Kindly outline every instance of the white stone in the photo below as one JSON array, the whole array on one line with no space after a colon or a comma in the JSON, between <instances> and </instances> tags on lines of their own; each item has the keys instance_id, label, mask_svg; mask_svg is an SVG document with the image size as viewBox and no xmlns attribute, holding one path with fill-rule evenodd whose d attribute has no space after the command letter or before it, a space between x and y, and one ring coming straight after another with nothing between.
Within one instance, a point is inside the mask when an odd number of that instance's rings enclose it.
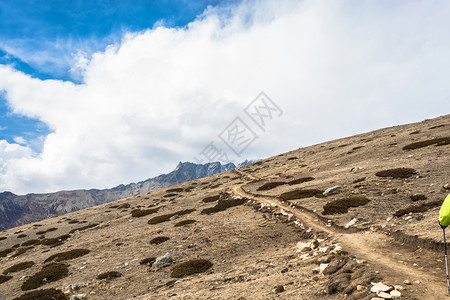
<instances>
[{"instance_id":1,"label":"white stone","mask_svg":"<svg viewBox=\"0 0 450 300\"><path fill-rule=\"evenodd\" d=\"M310 250L311 246L311 242L305 242L307 243L302 242L298 242L297 244L297 248L298 248L297 252L301 252L309 248Z\"/></svg>"},{"instance_id":2,"label":"white stone","mask_svg":"<svg viewBox=\"0 0 450 300\"><path fill-rule=\"evenodd\" d=\"M321 265L320 263L319 270L321 272L323 272L326 268L328 265L328 263L322 263Z\"/></svg>"},{"instance_id":3,"label":"white stone","mask_svg":"<svg viewBox=\"0 0 450 300\"><path fill-rule=\"evenodd\" d=\"M75 294L77 295L72 295L70 298L70 300L79 300L86 299L87 295L85 294Z\"/></svg>"},{"instance_id":4,"label":"white stone","mask_svg":"<svg viewBox=\"0 0 450 300\"><path fill-rule=\"evenodd\" d=\"M409 280L404 280L403 283L407 285L411 285L411 281Z\"/></svg>"},{"instance_id":5,"label":"white stone","mask_svg":"<svg viewBox=\"0 0 450 300\"><path fill-rule=\"evenodd\" d=\"M339 245L335 245L334 249L331 251L329 252L332 253L337 253L335 254L342 252L342 247Z\"/></svg>"},{"instance_id":6,"label":"white stone","mask_svg":"<svg viewBox=\"0 0 450 300\"><path fill-rule=\"evenodd\" d=\"M352 220L348 222L345 226L345 228L348 228L355 224L356 224L357 220L357 218L353 218Z\"/></svg>"},{"instance_id":7,"label":"white stone","mask_svg":"<svg viewBox=\"0 0 450 300\"><path fill-rule=\"evenodd\" d=\"M401 293L399 291L395 290L394 290L390 292L390 294L393 298L397 298L401 297Z\"/></svg>"},{"instance_id":8,"label":"white stone","mask_svg":"<svg viewBox=\"0 0 450 300\"><path fill-rule=\"evenodd\" d=\"M392 299L392 297L389 293L383 292L379 292L378 291L377 296L384 299Z\"/></svg>"},{"instance_id":9,"label":"white stone","mask_svg":"<svg viewBox=\"0 0 450 300\"><path fill-rule=\"evenodd\" d=\"M378 292L387 292L393 289L392 288L392 287L386 285L381 282L377 282L371 289L371 292L377 293Z\"/></svg>"},{"instance_id":10,"label":"white stone","mask_svg":"<svg viewBox=\"0 0 450 300\"><path fill-rule=\"evenodd\" d=\"M323 193L323 195L328 196L326 195L330 195L332 194L341 188L341 186L339 185L337 185L326 189Z\"/></svg>"},{"instance_id":11,"label":"white stone","mask_svg":"<svg viewBox=\"0 0 450 300\"><path fill-rule=\"evenodd\" d=\"M394 285L394 289L400 291L404 290L404 287L400 285Z\"/></svg>"}]
</instances>

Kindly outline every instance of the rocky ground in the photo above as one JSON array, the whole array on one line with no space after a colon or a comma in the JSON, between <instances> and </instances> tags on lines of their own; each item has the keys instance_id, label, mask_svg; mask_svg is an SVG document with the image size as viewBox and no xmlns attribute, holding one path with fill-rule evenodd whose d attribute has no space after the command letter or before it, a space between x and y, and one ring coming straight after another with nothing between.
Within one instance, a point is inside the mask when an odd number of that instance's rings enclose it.
<instances>
[{"instance_id":1,"label":"rocky ground","mask_svg":"<svg viewBox=\"0 0 450 300\"><path fill-rule=\"evenodd\" d=\"M340 299L440 299L447 294L443 256L442 231L437 224L438 210L445 196L449 193L450 115L431 120L385 129L295 150L234 170L35 223L0 232L0 295L0 299Z\"/></svg>"}]
</instances>

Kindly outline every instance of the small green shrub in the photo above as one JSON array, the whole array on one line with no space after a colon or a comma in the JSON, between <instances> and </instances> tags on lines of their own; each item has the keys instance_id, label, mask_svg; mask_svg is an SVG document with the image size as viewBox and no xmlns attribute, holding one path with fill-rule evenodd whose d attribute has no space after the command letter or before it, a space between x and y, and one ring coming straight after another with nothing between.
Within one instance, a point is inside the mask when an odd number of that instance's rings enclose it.
<instances>
[{"instance_id":1,"label":"small green shrub","mask_svg":"<svg viewBox=\"0 0 450 300\"><path fill-rule=\"evenodd\" d=\"M215 196L210 196L203 199L202 202L207 203L214 202L220 199L220 195L213 195Z\"/></svg>"},{"instance_id":2,"label":"small green shrub","mask_svg":"<svg viewBox=\"0 0 450 300\"><path fill-rule=\"evenodd\" d=\"M410 198L412 201L426 200L428 198L425 195L421 194L414 194L416 195L411 195Z\"/></svg>"},{"instance_id":3,"label":"small green shrub","mask_svg":"<svg viewBox=\"0 0 450 300\"><path fill-rule=\"evenodd\" d=\"M13 278L12 276L4 275L0 275L0 284L1 284L8 281Z\"/></svg>"},{"instance_id":4,"label":"small green shrub","mask_svg":"<svg viewBox=\"0 0 450 300\"><path fill-rule=\"evenodd\" d=\"M68 267L66 264L56 263L52 263L43 266L41 270L26 280L22 285L21 289L24 291L28 290L35 289L47 283L53 282L65 277L68 276Z\"/></svg>"},{"instance_id":5,"label":"small green shrub","mask_svg":"<svg viewBox=\"0 0 450 300\"><path fill-rule=\"evenodd\" d=\"M223 211L231 207L238 206L243 204L248 200L244 198L242 199L237 199L223 200L219 200L219 201L214 207L203 209L201 213L204 214L210 214Z\"/></svg>"},{"instance_id":6,"label":"small green shrub","mask_svg":"<svg viewBox=\"0 0 450 300\"><path fill-rule=\"evenodd\" d=\"M446 145L450 143L450 135L449 137L445 137L432 139L418 142L412 143L403 147L402 149L405 150L410 150L417 149L425 147L432 145L443 146L441 145Z\"/></svg>"},{"instance_id":7,"label":"small green shrub","mask_svg":"<svg viewBox=\"0 0 450 300\"><path fill-rule=\"evenodd\" d=\"M422 204L423 205L416 206L406 207L408 208L397 210L394 214L395 217L400 217L407 214L412 213L416 213L428 211L430 209L441 205L443 201L441 200L431 202Z\"/></svg>"},{"instance_id":8,"label":"small green shrub","mask_svg":"<svg viewBox=\"0 0 450 300\"><path fill-rule=\"evenodd\" d=\"M411 168L393 168L395 169L390 169L377 172L377 173L374 174L379 177L402 178L407 178L412 176L413 175L417 174L417 171Z\"/></svg>"},{"instance_id":9,"label":"small green shrub","mask_svg":"<svg viewBox=\"0 0 450 300\"><path fill-rule=\"evenodd\" d=\"M160 209L158 208L154 208L152 209L138 209L134 210L131 212L131 216L135 218L142 217L151 214L155 213Z\"/></svg>"},{"instance_id":10,"label":"small green shrub","mask_svg":"<svg viewBox=\"0 0 450 300\"><path fill-rule=\"evenodd\" d=\"M361 206L366 204L371 201L368 198L357 196L353 197L350 197L336 200L329 202L324 206L324 210L322 213L323 215L348 213L348 208Z\"/></svg>"},{"instance_id":11,"label":"small green shrub","mask_svg":"<svg viewBox=\"0 0 450 300\"><path fill-rule=\"evenodd\" d=\"M101 280L104 279L108 280L109 279L117 278L122 276L123 275L119 272L115 271L112 271L108 272L102 273L97 276L97 279Z\"/></svg>"},{"instance_id":12,"label":"small green shrub","mask_svg":"<svg viewBox=\"0 0 450 300\"><path fill-rule=\"evenodd\" d=\"M146 258L140 261L140 264L143 265L150 265L150 266L156 261L156 257L148 257L150 258Z\"/></svg>"},{"instance_id":13,"label":"small green shrub","mask_svg":"<svg viewBox=\"0 0 450 300\"><path fill-rule=\"evenodd\" d=\"M316 197L320 198L324 197L323 194L324 190L312 189L298 189L300 190L296 190L283 193L280 195L280 199L285 200L302 199L312 197Z\"/></svg>"},{"instance_id":14,"label":"small green shrub","mask_svg":"<svg viewBox=\"0 0 450 300\"><path fill-rule=\"evenodd\" d=\"M50 261L54 261L58 262L62 261L69 260L83 256L91 252L87 249L74 249L72 250L71 250L55 254L54 254L47 258L44 262L46 263Z\"/></svg>"},{"instance_id":15,"label":"small green shrub","mask_svg":"<svg viewBox=\"0 0 450 300\"><path fill-rule=\"evenodd\" d=\"M77 231L81 231L86 230L97 226L100 224L95 223L93 224L88 225L73 229L70 232L69 230L69 234L72 233L76 232Z\"/></svg>"},{"instance_id":16,"label":"small green shrub","mask_svg":"<svg viewBox=\"0 0 450 300\"><path fill-rule=\"evenodd\" d=\"M162 215L154 217L148 221L148 224L156 224L168 221L170 221L170 218L176 215L181 216L181 215L185 215L193 212L196 209L186 209L184 210L178 211L173 213Z\"/></svg>"},{"instance_id":17,"label":"small green shrub","mask_svg":"<svg viewBox=\"0 0 450 300\"><path fill-rule=\"evenodd\" d=\"M184 220L179 222L174 225L176 227L184 226L190 224L197 222L195 221L197 220L188 219L186 220Z\"/></svg>"},{"instance_id":18,"label":"small green shrub","mask_svg":"<svg viewBox=\"0 0 450 300\"><path fill-rule=\"evenodd\" d=\"M178 278L182 277L186 275L190 275L204 272L211 268L213 265L210 261L203 259L196 259L188 261L175 265L171 272L170 277L174 278Z\"/></svg>"},{"instance_id":19,"label":"small green shrub","mask_svg":"<svg viewBox=\"0 0 450 300\"><path fill-rule=\"evenodd\" d=\"M291 181L287 182L287 184L292 185L300 184L302 183L311 181L315 179L314 177L303 177L301 178L295 179Z\"/></svg>"},{"instance_id":20,"label":"small green shrub","mask_svg":"<svg viewBox=\"0 0 450 300\"><path fill-rule=\"evenodd\" d=\"M13 299L14 300L67 300L70 298L61 291L51 288L53 289L45 289L33 291L24 294L18 297Z\"/></svg>"},{"instance_id":21,"label":"small green shrub","mask_svg":"<svg viewBox=\"0 0 450 300\"><path fill-rule=\"evenodd\" d=\"M153 238L150 242L150 244L156 244L154 245L160 244L170 239L169 237L164 236L161 236Z\"/></svg>"},{"instance_id":22,"label":"small green shrub","mask_svg":"<svg viewBox=\"0 0 450 300\"><path fill-rule=\"evenodd\" d=\"M4 274L12 273L24 270L29 268L35 264L33 261L26 261L14 265L10 267L3 271L3 275Z\"/></svg>"},{"instance_id":23,"label":"small green shrub","mask_svg":"<svg viewBox=\"0 0 450 300\"><path fill-rule=\"evenodd\" d=\"M263 191L270 190L277 187L277 186L284 185L287 183L283 181L271 181L273 182L268 182L257 188L257 191Z\"/></svg>"}]
</instances>

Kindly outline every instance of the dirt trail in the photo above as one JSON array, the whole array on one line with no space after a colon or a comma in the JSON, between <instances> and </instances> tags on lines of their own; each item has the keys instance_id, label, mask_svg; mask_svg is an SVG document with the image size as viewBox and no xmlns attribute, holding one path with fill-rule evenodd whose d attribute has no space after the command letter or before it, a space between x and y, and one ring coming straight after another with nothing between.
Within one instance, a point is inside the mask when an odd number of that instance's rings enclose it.
<instances>
[{"instance_id":1,"label":"dirt trail","mask_svg":"<svg viewBox=\"0 0 450 300\"><path fill-rule=\"evenodd\" d=\"M366 231L355 233L341 233L321 221L310 212L294 207L289 206L277 199L266 197L253 195L243 190L242 185L232 186L232 192L236 195L248 198L267 205L274 205L292 214L296 217L301 220L305 227L309 227L317 231L322 231L328 233L340 243L344 250L360 259L364 259L376 270L395 278L401 279L400 283L405 279L419 280L424 285L423 290L423 299L438 299L447 295L447 291L445 279L429 274L426 269L420 270L416 267L399 262L398 258L394 257L395 254L400 257L413 257L416 253L405 247L397 247L383 246L383 242L389 244L388 237L382 234ZM255 176L236 170L240 175L256 180L260 179Z\"/></svg>"}]
</instances>

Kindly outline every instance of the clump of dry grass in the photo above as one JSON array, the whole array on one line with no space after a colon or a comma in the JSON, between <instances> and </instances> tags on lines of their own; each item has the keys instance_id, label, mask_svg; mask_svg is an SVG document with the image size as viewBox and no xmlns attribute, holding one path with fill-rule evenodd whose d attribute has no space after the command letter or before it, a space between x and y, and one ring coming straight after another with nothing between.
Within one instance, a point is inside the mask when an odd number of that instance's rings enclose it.
<instances>
[{"instance_id":1,"label":"clump of dry grass","mask_svg":"<svg viewBox=\"0 0 450 300\"><path fill-rule=\"evenodd\" d=\"M160 244L164 242L169 240L171 238L164 236L158 236L160 237L156 237L151 240L150 239L150 244L156 244L154 245Z\"/></svg>"},{"instance_id":2,"label":"clump of dry grass","mask_svg":"<svg viewBox=\"0 0 450 300\"><path fill-rule=\"evenodd\" d=\"M58 290L51 288L53 289L45 289L33 291L24 294L18 297L13 299L14 300L67 300L69 299L67 295L65 295L62 291Z\"/></svg>"},{"instance_id":3,"label":"clump of dry grass","mask_svg":"<svg viewBox=\"0 0 450 300\"><path fill-rule=\"evenodd\" d=\"M277 187L281 185L283 185L287 184L286 182L282 181L271 181L273 182L268 182L264 184L256 189L258 191L263 191L270 190Z\"/></svg>"},{"instance_id":4,"label":"clump of dry grass","mask_svg":"<svg viewBox=\"0 0 450 300\"><path fill-rule=\"evenodd\" d=\"M213 195L215 196L210 196L203 199L202 202L207 203L213 202L218 200L220 199L220 195Z\"/></svg>"},{"instance_id":5,"label":"clump of dry grass","mask_svg":"<svg viewBox=\"0 0 450 300\"><path fill-rule=\"evenodd\" d=\"M0 251L0 257L5 257L10 253L16 250L14 249L16 248L10 248Z\"/></svg>"},{"instance_id":6,"label":"clump of dry grass","mask_svg":"<svg viewBox=\"0 0 450 300\"><path fill-rule=\"evenodd\" d=\"M195 260L191 260L175 265L171 272L170 277L174 278L178 278L182 277L186 275L190 275L204 272L206 271L214 265L208 260L202 259L193 259Z\"/></svg>"},{"instance_id":7,"label":"clump of dry grass","mask_svg":"<svg viewBox=\"0 0 450 300\"><path fill-rule=\"evenodd\" d=\"M417 194L413 195L410 195L410 199L413 201L425 200L428 198L425 195L421 194Z\"/></svg>"},{"instance_id":8,"label":"clump of dry grass","mask_svg":"<svg viewBox=\"0 0 450 300\"><path fill-rule=\"evenodd\" d=\"M222 211L224 211L229 208L232 207L244 204L247 200L248 199L244 198L242 199L237 199L223 200L219 200L219 201L214 207L203 209L201 213L204 214L210 214Z\"/></svg>"},{"instance_id":9,"label":"clump of dry grass","mask_svg":"<svg viewBox=\"0 0 450 300\"><path fill-rule=\"evenodd\" d=\"M36 245L40 244L41 241L37 239L32 239L27 241L26 241L21 244L21 246L27 246Z\"/></svg>"},{"instance_id":10,"label":"clump of dry grass","mask_svg":"<svg viewBox=\"0 0 450 300\"><path fill-rule=\"evenodd\" d=\"M155 213L160 209L158 208L155 208L151 209L136 209L131 212L131 216L135 218L142 217L151 214Z\"/></svg>"},{"instance_id":11,"label":"clump of dry grass","mask_svg":"<svg viewBox=\"0 0 450 300\"><path fill-rule=\"evenodd\" d=\"M15 254L11 256L12 258L17 257L24 253L33 248L33 246L28 246L30 247L26 247L18 248Z\"/></svg>"},{"instance_id":12,"label":"clump of dry grass","mask_svg":"<svg viewBox=\"0 0 450 300\"><path fill-rule=\"evenodd\" d=\"M320 198L324 197L323 193L324 191L323 190L313 189L298 189L300 190L296 190L283 193L280 195L280 199L284 200L303 199L303 198L316 197Z\"/></svg>"},{"instance_id":13,"label":"clump of dry grass","mask_svg":"<svg viewBox=\"0 0 450 300\"><path fill-rule=\"evenodd\" d=\"M76 232L77 231L81 231L95 227L99 225L100 224L95 223L93 224L88 225L73 229L70 232L69 230L69 234L72 233Z\"/></svg>"},{"instance_id":14,"label":"clump of dry grass","mask_svg":"<svg viewBox=\"0 0 450 300\"><path fill-rule=\"evenodd\" d=\"M443 201L442 200L438 200L436 201L430 202L417 206L411 206L404 209L401 209L395 212L394 215L396 217L400 217L407 214L412 213L416 213L428 211L430 209L441 205Z\"/></svg>"},{"instance_id":15,"label":"clump of dry grass","mask_svg":"<svg viewBox=\"0 0 450 300\"><path fill-rule=\"evenodd\" d=\"M33 261L26 261L14 265L4 270L3 273L4 274L12 273L24 270L29 268L35 264Z\"/></svg>"},{"instance_id":16,"label":"clump of dry grass","mask_svg":"<svg viewBox=\"0 0 450 300\"><path fill-rule=\"evenodd\" d=\"M20 234L16 237L19 238L24 238L28 236L27 234Z\"/></svg>"},{"instance_id":17,"label":"clump of dry grass","mask_svg":"<svg viewBox=\"0 0 450 300\"><path fill-rule=\"evenodd\" d=\"M53 282L65 277L68 275L68 267L66 264L56 263L52 263L43 266L41 270L26 280L22 285L21 289L24 291L28 290L35 289L47 283Z\"/></svg>"},{"instance_id":18,"label":"clump of dry grass","mask_svg":"<svg viewBox=\"0 0 450 300\"><path fill-rule=\"evenodd\" d=\"M174 188L166 190L166 193L174 193L183 192L183 188Z\"/></svg>"},{"instance_id":19,"label":"clump of dry grass","mask_svg":"<svg viewBox=\"0 0 450 300\"><path fill-rule=\"evenodd\" d=\"M148 257L150 258L146 258L140 261L140 264L143 265L147 265L151 266L156 260L156 257Z\"/></svg>"},{"instance_id":20,"label":"clump of dry grass","mask_svg":"<svg viewBox=\"0 0 450 300\"><path fill-rule=\"evenodd\" d=\"M195 221L197 220L188 219L186 220L184 220L179 222L174 225L176 227L184 226L190 224L197 222Z\"/></svg>"},{"instance_id":21,"label":"clump of dry grass","mask_svg":"<svg viewBox=\"0 0 450 300\"><path fill-rule=\"evenodd\" d=\"M0 241L3 240L7 239L7 237L3 237L5 236L1 237L0 236Z\"/></svg>"},{"instance_id":22,"label":"clump of dry grass","mask_svg":"<svg viewBox=\"0 0 450 300\"><path fill-rule=\"evenodd\" d=\"M156 224L168 221L170 220L170 218L176 215L181 216L181 215L185 215L193 212L196 209L186 209L184 210L178 211L173 213L162 215L154 217L148 221L148 224Z\"/></svg>"},{"instance_id":23,"label":"clump of dry grass","mask_svg":"<svg viewBox=\"0 0 450 300\"><path fill-rule=\"evenodd\" d=\"M100 273L97 277L97 279L101 280L106 279L106 280L121 277L122 275L122 273L115 271L108 271L110 272Z\"/></svg>"},{"instance_id":24,"label":"clump of dry grass","mask_svg":"<svg viewBox=\"0 0 450 300\"><path fill-rule=\"evenodd\" d=\"M63 242L69 238L70 238L70 235L68 234L64 235L62 235L58 237L54 238L49 238L41 240L40 244L53 247L63 244Z\"/></svg>"},{"instance_id":25,"label":"clump of dry grass","mask_svg":"<svg viewBox=\"0 0 450 300\"><path fill-rule=\"evenodd\" d=\"M374 174L379 177L402 178L407 178L412 176L413 175L417 174L417 171L411 168L393 168L395 169L390 169L377 172L377 173Z\"/></svg>"},{"instance_id":26,"label":"clump of dry grass","mask_svg":"<svg viewBox=\"0 0 450 300\"><path fill-rule=\"evenodd\" d=\"M450 144L450 136L448 137L436 138L428 140L412 143L407 145L402 148L404 150L412 150L421 148L426 147L432 145L441 146Z\"/></svg>"},{"instance_id":27,"label":"clump of dry grass","mask_svg":"<svg viewBox=\"0 0 450 300\"><path fill-rule=\"evenodd\" d=\"M323 206L324 210L322 213L323 215L347 213L349 208L352 207L356 207L361 206L366 204L371 201L369 199L365 197L355 196L356 197L351 197L335 200L332 201L327 203L324 207Z\"/></svg>"},{"instance_id":28,"label":"clump of dry grass","mask_svg":"<svg viewBox=\"0 0 450 300\"><path fill-rule=\"evenodd\" d=\"M295 179L291 181L287 182L287 184L292 185L300 184L302 183L311 181L315 179L314 177L303 177L301 178Z\"/></svg>"},{"instance_id":29,"label":"clump of dry grass","mask_svg":"<svg viewBox=\"0 0 450 300\"><path fill-rule=\"evenodd\" d=\"M54 254L47 258L44 262L54 261L58 262L62 261L69 260L83 256L91 252L87 249L74 249L72 250L71 250Z\"/></svg>"},{"instance_id":30,"label":"clump of dry grass","mask_svg":"<svg viewBox=\"0 0 450 300\"><path fill-rule=\"evenodd\" d=\"M8 281L13 278L12 276L4 275L0 275L0 284L1 284Z\"/></svg>"},{"instance_id":31,"label":"clump of dry grass","mask_svg":"<svg viewBox=\"0 0 450 300\"><path fill-rule=\"evenodd\" d=\"M180 194L174 193L171 193L167 194L163 196L164 198L175 197L179 195Z\"/></svg>"}]
</instances>

